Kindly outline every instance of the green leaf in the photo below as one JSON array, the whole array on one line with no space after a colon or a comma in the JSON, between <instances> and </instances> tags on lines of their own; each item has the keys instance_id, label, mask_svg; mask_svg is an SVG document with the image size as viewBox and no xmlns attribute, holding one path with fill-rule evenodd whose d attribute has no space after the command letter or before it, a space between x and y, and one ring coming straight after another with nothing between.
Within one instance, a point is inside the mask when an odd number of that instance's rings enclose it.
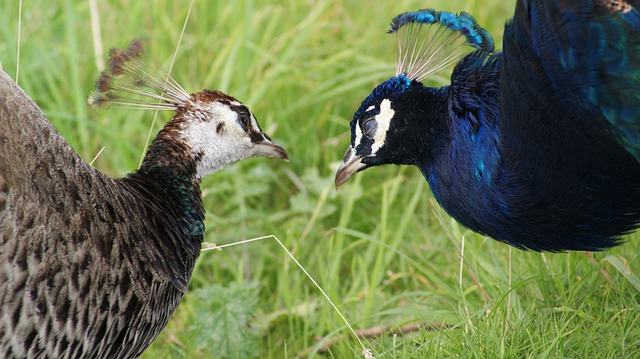
<instances>
[{"instance_id":1,"label":"green leaf","mask_svg":"<svg viewBox=\"0 0 640 359\"><path fill-rule=\"evenodd\" d=\"M195 302L200 303L198 310L192 313L190 329L194 332L192 341L204 357L219 358L254 358L259 357L260 328L254 324L258 294L257 285L253 283L231 283L227 288L220 285L214 285L200 288L195 290Z\"/></svg>"}]
</instances>

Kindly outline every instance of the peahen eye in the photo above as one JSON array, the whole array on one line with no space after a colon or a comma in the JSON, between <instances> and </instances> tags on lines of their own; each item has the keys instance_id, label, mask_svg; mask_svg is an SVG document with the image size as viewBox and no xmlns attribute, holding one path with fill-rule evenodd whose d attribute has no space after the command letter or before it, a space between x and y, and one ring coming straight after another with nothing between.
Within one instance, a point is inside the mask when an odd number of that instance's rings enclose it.
<instances>
[{"instance_id":1,"label":"peahen eye","mask_svg":"<svg viewBox=\"0 0 640 359\"><path fill-rule=\"evenodd\" d=\"M242 128L246 131L248 127L249 119L249 117L245 114L239 114L238 119L238 121Z\"/></svg>"},{"instance_id":2,"label":"peahen eye","mask_svg":"<svg viewBox=\"0 0 640 359\"><path fill-rule=\"evenodd\" d=\"M365 120L362 125L362 129L365 136L369 138L373 138L375 135L377 128L377 123L374 118L370 118L370 119Z\"/></svg>"}]
</instances>

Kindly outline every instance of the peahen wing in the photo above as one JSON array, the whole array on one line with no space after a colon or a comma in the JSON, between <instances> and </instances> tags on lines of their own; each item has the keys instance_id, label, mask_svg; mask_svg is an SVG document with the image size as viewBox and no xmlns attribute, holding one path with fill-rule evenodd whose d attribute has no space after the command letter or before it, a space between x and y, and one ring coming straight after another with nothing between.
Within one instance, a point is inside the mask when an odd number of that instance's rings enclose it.
<instances>
[{"instance_id":1,"label":"peahen wing","mask_svg":"<svg viewBox=\"0 0 640 359\"><path fill-rule=\"evenodd\" d=\"M34 183L39 183L55 192L56 188L66 188L67 175L79 171L87 171L91 169L75 152L53 127L41 111L5 72L0 72L0 193L4 193L5 202L9 188L13 187L20 188L20 193L34 193ZM65 165L55 167L60 164L61 159L65 159ZM58 193L50 193L51 198L55 198ZM5 208L0 203L0 212Z\"/></svg>"},{"instance_id":2,"label":"peahen wing","mask_svg":"<svg viewBox=\"0 0 640 359\"><path fill-rule=\"evenodd\" d=\"M0 71L0 264L0 352L10 357L42 356L63 357L70 353L85 357L133 357L139 355L163 327L185 291L197 254L184 255L186 249L174 246L182 236L176 214L166 209L172 205L167 199L150 195L149 191L163 192L152 184L140 183L128 179L112 180L84 162L55 129L38 107L6 73Z\"/></svg>"}]
</instances>

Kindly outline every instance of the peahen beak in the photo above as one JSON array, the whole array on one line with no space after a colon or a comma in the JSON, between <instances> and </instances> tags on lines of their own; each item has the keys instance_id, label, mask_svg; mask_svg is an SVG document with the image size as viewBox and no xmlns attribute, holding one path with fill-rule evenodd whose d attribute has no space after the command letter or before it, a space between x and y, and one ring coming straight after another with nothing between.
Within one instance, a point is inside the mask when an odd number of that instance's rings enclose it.
<instances>
[{"instance_id":1,"label":"peahen beak","mask_svg":"<svg viewBox=\"0 0 640 359\"><path fill-rule=\"evenodd\" d=\"M289 158L288 154L284 148L278 144L266 138L264 140L254 143L255 152L254 156L259 157L269 157L274 158L281 159L288 162Z\"/></svg>"},{"instance_id":2,"label":"peahen beak","mask_svg":"<svg viewBox=\"0 0 640 359\"><path fill-rule=\"evenodd\" d=\"M348 180L357 172L365 167L365 165L361 160L366 156L359 156L355 155L355 151L353 146L349 146L344 156L343 161L339 167L336 173L335 180L335 184L336 190L344 183Z\"/></svg>"}]
</instances>

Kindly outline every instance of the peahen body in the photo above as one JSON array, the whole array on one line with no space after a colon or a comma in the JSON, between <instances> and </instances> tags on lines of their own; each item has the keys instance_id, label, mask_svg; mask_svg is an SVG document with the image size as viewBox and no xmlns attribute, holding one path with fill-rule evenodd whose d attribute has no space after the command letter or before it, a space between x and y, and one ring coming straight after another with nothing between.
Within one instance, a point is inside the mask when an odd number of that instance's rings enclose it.
<instances>
[{"instance_id":1,"label":"peahen body","mask_svg":"<svg viewBox=\"0 0 640 359\"><path fill-rule=\"evenodd\" d=\"M402 14L393 19L390 32L397 32L400 56L396 76L379 85L364 101L351 122L352 141L336 177L336 186L341 185L355 173L370 167L385 164L416 165L429 183L435 198L448 213L466 227L519 248L552 251L575 250L602 250L621 243L621 237L640 226L640 17L638 1L589 0L518 0L514 17L505 26L503 52L494 52L491 37L469 15L423 10ZM451 84L440 88L425 87L420 81L442 65L434 57L451 55L449 41L470 45L472 50L457 63L451 75Z\"/></svg>"},{"instance_id":2,"label":"peahen body","mask_svg":"<svg viewBox=\"0 0 640 359\"><path fill-rule=\"evenodd\" d=\"M199 186L201 178L243 158L261 156L287 159L287 153L262 132L253 114L237 100L220 92L206 90L190 95L173 81L167 83L144 61L140 43L134 41L128 50L112 50L111 71L103 74L97 84L99 92L90 98L93 105L124 104L175 110L176 114L159 133L151 145L140 168L125 178L109 178L83 161L54 128L37 106L4 72L0 72L0 354L3 358L135 358L144 351L165 326L186 291L203 238L204 211ZM142 91L153 100L130 99L126 93Z\"/></svg>"}]
</instances>

